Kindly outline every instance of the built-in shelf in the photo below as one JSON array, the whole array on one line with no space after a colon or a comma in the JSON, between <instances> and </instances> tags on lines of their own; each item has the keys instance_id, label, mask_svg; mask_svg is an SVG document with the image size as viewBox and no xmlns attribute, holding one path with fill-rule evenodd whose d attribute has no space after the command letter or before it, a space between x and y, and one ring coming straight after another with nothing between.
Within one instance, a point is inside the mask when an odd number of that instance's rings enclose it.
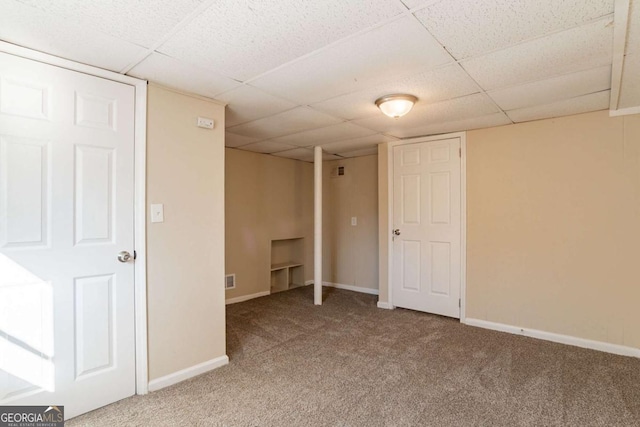
<instances>
[{"instance_id":1,"label":"built-in shelf","mask_svg":"<svg viewBox=\"0 0 640 427\"><path fill-rule=\"evenodd\" d=\"M290 262L286 262L284 263L272 264L271 267L271 271L279 270L288 268L301 266L303 265L302 263Z\"/></svg>"},{"instance_id":2,"label":"built-in shelf","mask_svg":"<svg viewBox=\"0 0 640 427\"><path fill-rule=\"evenodd\" d=\"M304 266L302 261L304 258L304 247L303 238L292 238L288 239L276 239L271 241L271 256L270 279L271 292L273 293L287 290L304 285Z\"/></svg>"}]
</instances>

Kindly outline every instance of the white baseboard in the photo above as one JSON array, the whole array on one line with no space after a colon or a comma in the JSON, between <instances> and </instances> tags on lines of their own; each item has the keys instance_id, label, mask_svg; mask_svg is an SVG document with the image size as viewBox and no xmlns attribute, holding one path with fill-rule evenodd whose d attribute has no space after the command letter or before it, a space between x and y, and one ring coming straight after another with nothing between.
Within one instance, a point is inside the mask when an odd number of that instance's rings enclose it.
<instances>
[{"instance_id":1,"label":"white baseboard","mask_svg":"<svg viewBox=\"0 0 640 427\"><path fill-rule=\"evenodd\" d=\"M390 310L395 308L388 303L389 302L384 302L378 301L377 303L377 307L381 309L386 309Z\"/></svg>"},{"instance_id":2,"label":"white baseboard","mask_svg":"<svg viewBox=\"0 0 640 427\"><path fill-rule=\"evenodd\" d=\"M323 286L330 287L352 291L374 295L378 295L379 293L378 289L375 289L355 286L329 282L323 282Z\"/></svg>"},{"instance_id":3,"label":"white baseboard","mask_svg":"<svg viewBox=\"0 0 640 427\"><path fill-rule=\"evenodd\" d=\"M227 355L222 356L176 372L150 381L148 385L149 391L156 391L210 371L228 364L229 360Z\"/></svg>"},{"instance_id":4,"label":"white baseboard","mask_svg":"<svg viewBox=\"0 0 640 427\"><path fill-rule=\"evenodd\" d=\"M315 282L312 280L306 280L304 284L306 286L311 285Z\"/></svg>"},{"instance_id":5,"label":"white baseboard","mask_svg":"<svg viewBox=\"0 0 640 427\"><path fill-rule=\"evenodd\" d=\"M242 296L231 298L225 300L225 305L227 305L242 302L256 298L265 296L270 295L270 291L263 291L256 293Z\"/></svg>"},{"instance_id":6,"label":"white baseboard","mask_svg":"<svg viewBox=\"0 0 640 427\"><path fill-rule=\"evenodd\" d=\"M527 329L515 326L487 321L478 319L466 318L464 323L468 325L478 327L530 337L568 345L580 347L624 356L640 358L640 349L631 347L580 338L571 336L531 329Z\"/></svg>"}]
</instances>

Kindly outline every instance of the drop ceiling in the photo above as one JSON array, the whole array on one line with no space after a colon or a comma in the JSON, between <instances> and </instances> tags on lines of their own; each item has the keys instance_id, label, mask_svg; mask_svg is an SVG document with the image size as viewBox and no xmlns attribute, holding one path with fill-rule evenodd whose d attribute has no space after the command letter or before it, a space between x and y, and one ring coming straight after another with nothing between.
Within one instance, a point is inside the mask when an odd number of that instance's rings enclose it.
<instances>
[{"instance_id":1,"label":"drop ceiling","mask_svg":"<svg viewBox=\"0 0 640 427\"><path fill-rule=\"evenodd\" d=\"M606 109L613 115L640 113L640 0L232 0L0 0L0 39L54 55L152 81L162 85L227 102L226 146L306 161L313 160L312 146L323 146L326 160L375 154L377 144L402 138L481 128ZM383 116L373 103L380 96L397 92L414 94L420 99L410 114L397 120Z\"/></svg>"}]
</instances>

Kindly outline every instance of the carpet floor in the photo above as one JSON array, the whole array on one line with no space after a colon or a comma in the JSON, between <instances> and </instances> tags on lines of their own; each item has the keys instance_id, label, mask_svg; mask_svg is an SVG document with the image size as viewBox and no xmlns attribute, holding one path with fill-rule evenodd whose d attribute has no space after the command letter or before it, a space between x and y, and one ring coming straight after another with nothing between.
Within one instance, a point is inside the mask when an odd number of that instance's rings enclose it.
<instances>
[{"instance_id":1,"label":"carpet floor","mask_svg":"<svg viewBox=\"0 0 640 427\"><path fill-rule=\"evenodd\" d=\"M231 364L192 379L144 396L134 396L68 421L67 426L485 426L640 426L640 360L462 325L456 320L402 309L388 310L377 309L375 296L334 289L324 289L324 306L313 307L313 287L303 287L227 307L227 349Z\"/></svg>"}]
</instances>

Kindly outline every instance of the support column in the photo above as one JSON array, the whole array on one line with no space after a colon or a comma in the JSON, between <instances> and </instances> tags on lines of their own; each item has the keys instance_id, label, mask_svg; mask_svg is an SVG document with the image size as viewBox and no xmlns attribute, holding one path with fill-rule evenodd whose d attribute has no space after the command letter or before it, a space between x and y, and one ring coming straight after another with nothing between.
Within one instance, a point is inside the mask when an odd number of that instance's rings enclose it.
<instances>
[{"instance_id":1,"label":"support column","mask_svg":"<svg viewBox=\"0 0 640 427\"><path fill-rule=\"evenodd\" d=\"M322 305L322 166L323 156L322 147L316 146L314 150L314 305Z\"/></svg>"}]
</instances>

